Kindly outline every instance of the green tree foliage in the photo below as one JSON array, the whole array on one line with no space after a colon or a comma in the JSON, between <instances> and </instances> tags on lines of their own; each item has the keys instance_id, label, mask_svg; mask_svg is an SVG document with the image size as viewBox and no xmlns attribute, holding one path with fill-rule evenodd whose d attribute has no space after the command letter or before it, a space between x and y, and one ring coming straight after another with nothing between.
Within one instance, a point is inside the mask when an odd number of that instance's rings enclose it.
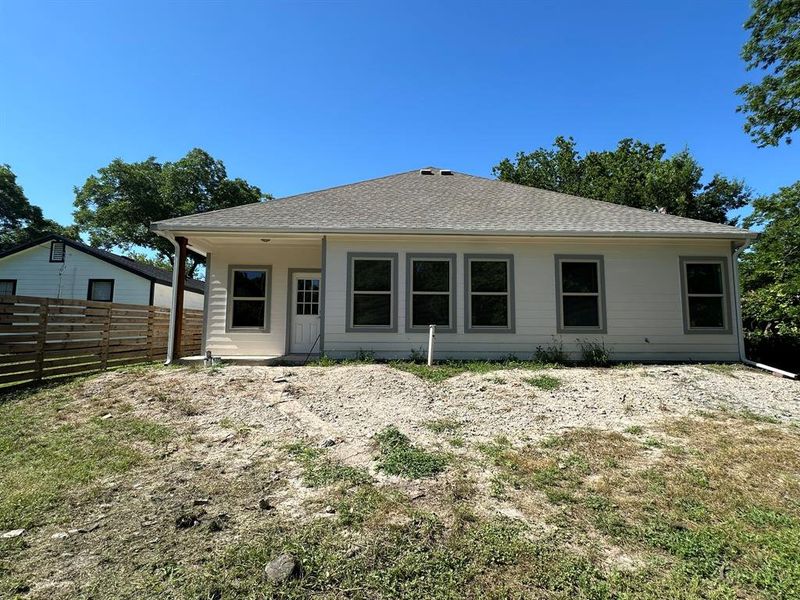
<instances>
[{"instance_id":1,"label":"green tree foliage","mask_svg":"<svg viewBox=\"0 0 800 600\"><path fill-rule=\"evenodd\" d=\"M748 70L762 70L764 74L760 82L744 84L736 91L745 101L737 110L746 114L745 130L759 147L776 146L783 140L791 144L791 134L800 127L800 0L753 0L753 13L744 25L752 35L742 49L742 58L746 61Z\"/></svg>"},{"instance_id":2,"label":"green tree foliage","mask_svg":"<svg viewBox=\"0 0 800 600\"><path fill-rule=\"evenodd\" d=\"M64 227L52 220L44 218L41 208L30 203L9 165L0 165L0 251L4 251L17 245L25 243L50 233L55 233L71 237L77 237L77 229L73 227Z\"/></svg>"},{"instance_id":3,"label":"green tree foliage","mask_svg":"<svg viewBox=\"0 0 800 600\"><path fill-rule=\"evenodd\" d=\"M745 221L746 226L764 226L763 234L753 243L751 251L744 253L741 262L741 274L744 291L742 299L742 309L745 326L753 338L776 337L800 339L800 181L791 186L782 188L774 195L757 199L753 203L754 212Z\"/></svg>"},{"instance_id":4,"label":"green tree foliage","mask_svg":"<svg viewBox=\"0 0 800 600\"><path fill-rule=\"evenodd\" d=\"M527 154L520 151L513 160L506 157L492 171L501 180L621 204L652 211L659 210L675 215L722 223L733 223L736 219L727 219L728 212L746 205L752 194L742 181L726 178L716 173L708 183L702 183L703 169L686 149L668 157L664 144L651 145L632 139L622 139L614 150L591 151L581 156L573 139L559 136L555 140L552 148L542 147Z\"/></svg>"},{"instance_id":5,"label":"green tree foliage","mask_svg":"<svg viewBox=\"0 0 800 600\"><path fill-rule=\"evenodd\" d=\"M190 214L232 207L244 204L259 202L268 198L260 189L239 178L229 179L224 164L201 149L194 148L178 161L161 163L153 156L141 162L129 163L117 158L88 178L82 187L75 189L75 220L81 231L88 234L91 245L108 249L116 247L129 251L136 246L154 250L162 260L171 261L174 249L169 241L154 234L149 228L152 222ZM186 275L192 277L202 263L202 257L190 254Z\"/></svg>"}]
</instances>

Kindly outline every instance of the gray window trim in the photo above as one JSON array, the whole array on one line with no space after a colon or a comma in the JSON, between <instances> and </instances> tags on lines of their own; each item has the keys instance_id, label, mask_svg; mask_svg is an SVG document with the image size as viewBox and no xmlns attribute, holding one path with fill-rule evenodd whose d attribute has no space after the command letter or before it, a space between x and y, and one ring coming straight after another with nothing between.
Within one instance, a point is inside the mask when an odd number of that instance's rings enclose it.
<instances>
[{"instance_id":1,"label":"gray window trim","mask_svg":"<svg viewBox=\"0 0 800 600\"><path fill-rule=\"evenodd\" d=\"M286 326L285 347L284 354L290 354L291 350L291 338L293 309L295 305L296 300L294 296L293 280L295 273L312 273L319 274L320 285L319 306L320 329L320 338L312 349L311 354L320 354L319 346L322 339L322 311L323 309L322 304L323 290L322 269L319 267L311 268L288 268L287 287ZM318 352L313 352L316 348Z\"/></svg>"},{"instance_id":2,"label":"gray window trim","mask_svg":"<svg viewBox=\"0 0 800 600\"><path fill-rule=\"evenodd\" d=\"M578 333L588 333L603 334L607 333L607 319L604 262L604 255L580 255L559 254L554 255L555 267L556 306L557 320L557 333L563 334ZM598 297L599 327L567 327L563 325L563 305L562 270L560 265L564 262L596 262L598 266Z\"/></svg>"},{"instance_id":3,"label":"gray window trim","mask_svg":"<svg viewBox=\"0 0 800 600\"><path fill-rule=\"evenodd\" d=\"M464 254L464 333L515 333L515 279L514 254ZM472 327L471 322L471 287L470 266L471 260L488 261L506 261L508 273L508 327L492 327L480 326Z\"/></svg>"},{"instance_id":4,"label":"gray window trim","mask_svg":"<svg viewBox=\"0 0 800 600\"><path fill-rule=\"evenodd\" d=\"M227 296L226 319L226 333L245 333L249 332L270 333L272 300L272 265L228 265L228 283ZM265 323L264 327L232 327L233 291L233 273L238 270L243 270L266 271L267 277L265 301Z\"/></svg>"},{"instance_id":5,"label":"gray window trim","mask_svg":"<svg viewBox=\"0 0 800 600\"><path fill-rule=\"evenodd\" d=\"M693 335L698 334L728 334L732 333L731 322L731 296L730 291L732 287L730 281L731 274L728 263L728 258L724 256L705 256L693 257L679 256L680 272L681 299L684 333ZM724 326L720 328L708 328L690 327L688 296L686 269L687 264L699 264L721 264L722 276L722 299L724 306L723 314Z\"/></svg>"},{"instance_id":6,"label":"gray window trim","mask_svg":"<svg viewBox=\"0 0 800 600\"><path fill-rule=\"evenodd\" d=\"M456 261L457 257L455 253L408 253L406 257L406 316L405 331L408 333L429 332L429 326L412 326L412 311L413 307L412 298L413 291L412 264L414 260L425 260L448 261L450 270L449 289L450 322L449 327L437 326L436 333L456 333Z\"/></svg>"},{"instance_id":7,"label":"gray window trim","mask_svg":"<svg viewBox=\"0 0 800 600\"><path fill-rule=\"evenodd\" d=\"M347 252L346 307L346 332L389 332L394 333L398 331L397 318L398 272L398 253ZM354 326L352 310L353 286L353 263L355 259L392 260L391 282L392 288L390 293L391 297L391 305L390 314L391 322L389 326Z\"/></svg>"}]
</instances>

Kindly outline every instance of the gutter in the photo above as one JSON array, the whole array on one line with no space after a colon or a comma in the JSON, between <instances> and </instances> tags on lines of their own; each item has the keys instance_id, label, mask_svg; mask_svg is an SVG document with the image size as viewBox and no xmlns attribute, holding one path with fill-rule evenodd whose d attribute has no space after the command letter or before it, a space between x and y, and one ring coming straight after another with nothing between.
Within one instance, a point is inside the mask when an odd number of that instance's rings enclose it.
<instances>
[{"instance_id":1,"label":"gutter","mask_svg":"<svg viewBox=\"0 0 800 600\"><path fill-rule=\"evenodd\" d=\"M735 249L732 254L734 295L735 301L735 311L736 319L738 348L740 361L744 364L752 367L762 369L773 373L779 376L794 379L798 378L796 374L750 360L746 356L741 305L741 295L739 275L738 260L740 255L750 244L749 238L745 243Z\"/></svg>"}]
</instances>

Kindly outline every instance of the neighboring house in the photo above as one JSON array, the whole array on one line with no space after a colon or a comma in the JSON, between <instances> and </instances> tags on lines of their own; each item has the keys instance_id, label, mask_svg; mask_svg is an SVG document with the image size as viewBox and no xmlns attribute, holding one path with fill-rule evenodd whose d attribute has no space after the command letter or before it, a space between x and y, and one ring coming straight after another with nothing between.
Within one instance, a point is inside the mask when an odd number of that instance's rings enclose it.
<instances>
[{"instance_id":1,"label":"neighboring house","mask_svg":"<svg viewBox=\"0 0 800 600\"><path fill-rule=\"evenodd\" d=\"M602 342L618 360L739 360L741 344L739 309L735 272L736 254L756 234L734 227L673 216L432 168L427 168L281 199L162 221L152 225L157 233L208 257L204 348L215 355L263 357L314 352L341 358L371 351L379 358L404 357L427 345L428 324L437 324L436 357L530 357L537 347L560 343L576 358L583 340Z\"/></svg>"},{"instance_id":2,"label":"neighboring house","mask_svg":"<svg viewBox=\"0 0 800 600\"><path fill-rule=\"evenodd\" d=\"M70 299L91 300L170 307L172 299L172 271L143 264L131 259L89 246L62 236L52 234L45 237L0 253L0 295L14 294L18 295ZM203 309L204 281L186 280L184 300L185 308Z\"/></svg>"}]
</instances>

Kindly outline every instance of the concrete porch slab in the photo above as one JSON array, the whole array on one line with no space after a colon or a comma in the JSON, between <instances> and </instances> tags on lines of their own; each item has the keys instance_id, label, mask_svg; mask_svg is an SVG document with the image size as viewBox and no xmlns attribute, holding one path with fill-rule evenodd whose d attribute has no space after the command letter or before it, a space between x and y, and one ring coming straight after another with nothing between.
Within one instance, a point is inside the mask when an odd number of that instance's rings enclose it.
<instances>
[{"instance_id":1,"label":"concrete porch slab","mask_svg":"<svg viewBox=\"0 0 800 600\"><path fill-rule=\"evenodd\" d=\"M307 355L303 354L288 354L290 355L272 356L214 356L214 360L219 360L223 363L228 365L251 366L273 366L285 364L296 365L301 365L306 361ZM179 364L201 366L204 364L205 356L199 355L179 358L175 361ZM318 357L318 354L311 354L307 360L312 360Z\"/></svg>"}]
</instances>

